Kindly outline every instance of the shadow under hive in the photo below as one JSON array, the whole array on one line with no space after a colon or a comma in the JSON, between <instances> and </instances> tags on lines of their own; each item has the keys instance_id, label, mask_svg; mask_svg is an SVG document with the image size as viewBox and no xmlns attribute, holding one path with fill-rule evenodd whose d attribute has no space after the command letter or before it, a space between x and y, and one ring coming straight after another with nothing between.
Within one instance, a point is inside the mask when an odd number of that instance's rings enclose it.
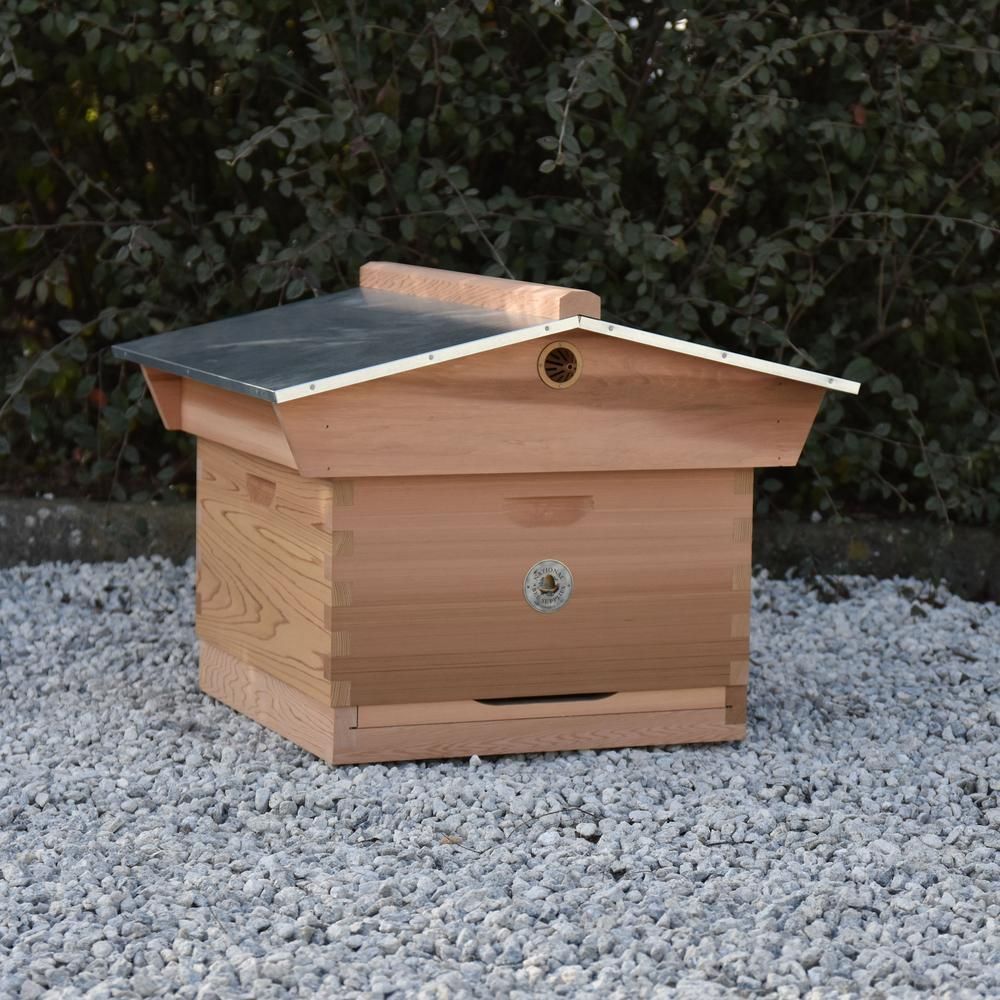
<instances>
[{"instance_id":1,"label":"shadow under hive","mask_svg":"<svg viewBox=\"0 0 1000 1000\"><path fill-rule=\"evenodd\" d=\"M203 690L332 763L741 739L745 735L754 467L795 464L825 391L857 392L858 384L601 321L599 298L586 291L374 262L363 267L359 289L116 346L115 355L140 363L165 426L198 436L197 617Z\"/></svg>"}]
</instances>

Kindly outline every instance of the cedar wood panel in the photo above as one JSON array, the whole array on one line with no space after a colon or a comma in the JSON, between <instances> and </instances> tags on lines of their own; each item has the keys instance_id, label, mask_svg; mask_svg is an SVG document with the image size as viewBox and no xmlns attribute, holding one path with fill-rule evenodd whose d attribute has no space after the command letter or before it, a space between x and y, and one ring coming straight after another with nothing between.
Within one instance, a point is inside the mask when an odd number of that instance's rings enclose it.
<instances>
[{"instance_id":1,"label":"cedar wood panel","mask_svg":"<svg viewBox=\"0 0 1000 1000\"><path fill-rule=\"evenodd\" d=\"M356 705L573 694L731 685L732 664L748 660L751 479L743 469L670 472L358 479L332 509L333 535L330 676ZM522 583L528 568L542 558L560 558L574 573L574 593L566 606L553 615L538 614L523 600Z\"/></svg>"},{"instance_id":2,"label":"cedar wood panel","mask_svg":"<svg viewBox=\"0 0 1000 1000\"><path fill-rule=\"evenodd\" d=\"M825 390L819 387L581 331L551 339L572 342L582 357L582 376L567 390L547 387L538 375L538 358L550 341L535 340L275 405L298 469L306 476L364 477L667 469L742 468L795 465Z\"/></svg>"}]
</instances>

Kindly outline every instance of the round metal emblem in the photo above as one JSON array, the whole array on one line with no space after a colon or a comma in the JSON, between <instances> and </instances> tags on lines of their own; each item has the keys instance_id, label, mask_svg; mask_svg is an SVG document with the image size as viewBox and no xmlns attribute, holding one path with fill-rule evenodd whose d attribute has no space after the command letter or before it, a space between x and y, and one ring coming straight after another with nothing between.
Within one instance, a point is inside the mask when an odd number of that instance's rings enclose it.
<instances>
[{"instance_id":1,"label":"round metal emblem","mask_svg":"<svg viewBox=\"0 0 1000 1000\"><path fill-rule=\"evenodd\" d=\"M525 600L535 610L542 613L552 613L562 608L570 598L573 587L572 573L564 563L554 559L546 559L538 562L529 569L524 580L523 589Z\"/></svg>"}]
</instances>

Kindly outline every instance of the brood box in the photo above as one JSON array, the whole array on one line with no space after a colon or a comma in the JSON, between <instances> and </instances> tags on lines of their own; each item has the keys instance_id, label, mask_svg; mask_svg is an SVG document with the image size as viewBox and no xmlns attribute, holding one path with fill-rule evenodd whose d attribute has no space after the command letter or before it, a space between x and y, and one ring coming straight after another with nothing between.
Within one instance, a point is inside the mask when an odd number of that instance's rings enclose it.
<instances>
[{"instance_id":1,"label":"brood box","mask_svg":"<svg viewBox=\"0 0 1000 1000\"><path fill-rule=\"evenodd\" d=\"M600 321L600 300L589 292L375 262L362 268L359 289L125 344L114 353L141 364L165 426L198 435L197 616L203 690L332 763L741 739L745 734L754 466L794 465L826 389L857 393L858 384Z\"/></svg>"}]
</instances>

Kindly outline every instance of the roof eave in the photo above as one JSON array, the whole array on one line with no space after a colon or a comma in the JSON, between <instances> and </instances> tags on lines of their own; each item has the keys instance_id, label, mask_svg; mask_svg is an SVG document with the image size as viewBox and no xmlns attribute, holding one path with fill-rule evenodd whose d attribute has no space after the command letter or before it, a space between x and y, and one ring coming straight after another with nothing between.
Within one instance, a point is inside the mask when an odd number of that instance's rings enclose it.
<instances>
[{"instance_id":1,"label":"roof eave","mask_svg":"<svg viewBox=\"0 0 1000 1000\"><path fill-rule=\"evenodd\" d=\"M857 395L860 389L860 383L826 374L798 368L673 338L668 336L586 317L577 317L580 328L634 342L716 362L751 371L767 374L824 388Z\"/></svg>"},{"instance_id":2,"label":"roof eave","mask_svg":"<svg viewBox=\"0 0 1000 1000\"><path fill-rule=\"evenodd\" d=\"M578 315L522 328L430 352L412 356L334 376L318 379L273 391L273 401L279 404L349 386L383 378L551 335L556 335L579 329L752 371L813 385L821 388L857 395L860 389L860 383L826 374L768 361L618 324Z\"/></svg>"}]
</instances>

